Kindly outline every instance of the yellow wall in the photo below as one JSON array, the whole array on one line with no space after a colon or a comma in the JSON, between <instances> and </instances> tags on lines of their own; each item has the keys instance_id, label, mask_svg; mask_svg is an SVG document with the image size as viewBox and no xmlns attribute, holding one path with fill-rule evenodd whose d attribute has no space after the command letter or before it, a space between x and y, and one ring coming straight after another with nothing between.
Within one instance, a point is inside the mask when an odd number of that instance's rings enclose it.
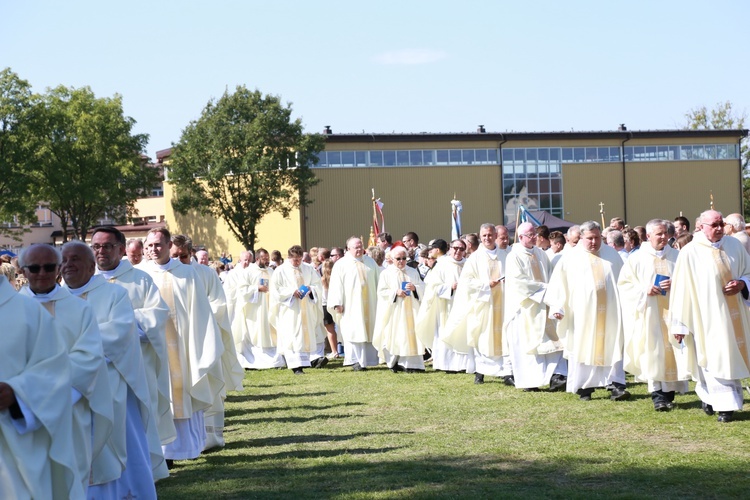
<instances>
[{"instance_id":1,"label":"yellow wall","mask_svg":"<svg viewBox=\"0 0 750 500\"><path fill-rule=\"evenodd\" d=\"M601 222L600 203L604 203L605 222L609 224L609 219L616 216L623 217L624 209L622 163L567 163L562 165L563 181L563 193L564 219L575 223L579 223L591 220Z\"/></svg>"},{"instance_id":2,"label":"yellow wall","mask_svg":"<svg viewBox=\"0 0 750 500\"><path fill-rule=\"evenodd\" d=\"M485 222L498 223L502 220L500 167L490 166L432 167L346 168L316 169L315 173L321 181L310 193L314 203L306 209L307 246L344 246L345 240L352 235L368 237L372 219L371 188L375 188L375 195L384 203L385 227L396 241L409 231L416 231L423 243L435 238L451 239L451 201L455 193L463 205L462 219L464 232L478 232L481 224Z\"/></svg>"},{"instance_id":3,"label":"yellow wall","mask_svg":"<svg viewBox=\"0 0 750 500\"><path fill-rule=\"evenodd\" d=\"M219 257L223 250L232 255L235 262L244 249L240 242L233 235L224 221L202 216L196 213L185 216L181 216L175 213L170 202L173 193L173 189L169 182L164 182L164 194L166 219L168 230L174 234L185 234L192 238L195 246L205 246L209 252L210 258L214 259ZM256 249L263 247L269 251L280 250L285 258L288 247L301 243L299 211L293 211L289 219L285 219L279 214L272 214L265 217L257 227L258 236L255 245Z\"/></svg>"}]
</instances>

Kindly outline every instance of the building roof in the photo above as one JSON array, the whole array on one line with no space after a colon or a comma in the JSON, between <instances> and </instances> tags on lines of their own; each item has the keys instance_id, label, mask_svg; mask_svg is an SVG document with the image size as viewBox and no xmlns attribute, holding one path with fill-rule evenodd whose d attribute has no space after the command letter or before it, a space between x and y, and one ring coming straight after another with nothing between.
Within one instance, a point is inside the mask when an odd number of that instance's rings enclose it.
<instances>
[{"instance_id":1,"label":"building roof","mask_svg":"<svg viewBox=\"0 0 750 500\"><path fill-rule=\"evenodd\" d=\"M496 141L500 142L511 141L538 140L614 139L623 140L643 138L672 138L709 137L735 138L740 139L748 136L748 129L708 130L704 129L698 130L681 129L677 130L632 130L600 131L514 132L431 133L426 132L418 133L367 133L345 134L326 134L327 143L400 142L439 142Z\"/></svg>"}]
</instances>

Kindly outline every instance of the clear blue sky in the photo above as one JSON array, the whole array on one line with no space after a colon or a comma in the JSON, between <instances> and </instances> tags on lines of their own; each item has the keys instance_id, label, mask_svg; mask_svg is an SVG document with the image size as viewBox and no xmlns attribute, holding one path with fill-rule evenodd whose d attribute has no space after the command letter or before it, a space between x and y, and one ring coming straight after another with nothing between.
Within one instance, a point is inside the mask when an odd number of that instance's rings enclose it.
<instances>
[{"instance_id":1,"label":"clear blue sky","mask_svg":"<svg viewBox=\"0 0 750 500\"><path fill-rule=\"evenodd\" d=\"M184 1L34 1L0 0L0 68L9 67L39 91L61 84L75 87L90 86L98 97L122 94L126 113L137 121L136 132L150 134L149 156L179 140L182 129L199 115L207 101L240 84L283 97L310 132L331 125L335 133L380 132L471 132L481 123L490 131L614 130L620 122L635 130L679 128L688 110L729 100L739 112L750 111L748 95L747 34L750 2L744 1L502 1L395 1L361 2L353 0Z\"/></svg>"}]
</instances>

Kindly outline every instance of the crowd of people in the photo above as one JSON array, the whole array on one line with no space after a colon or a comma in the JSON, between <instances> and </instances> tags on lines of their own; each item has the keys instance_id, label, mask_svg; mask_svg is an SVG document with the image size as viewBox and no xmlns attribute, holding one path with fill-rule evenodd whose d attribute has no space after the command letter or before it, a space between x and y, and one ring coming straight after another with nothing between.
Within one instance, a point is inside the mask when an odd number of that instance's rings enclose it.
<instances>
[{"instance_id":1,"label":"crowd of people","mask_svg":"<svg viewBox=\"0 0 750 500\"><path fill-rule=\"evenodd\" d=\"M297 376L343 356L343 364L358 372L383 364L394 373L423 373L427 366L450 374L473 373L475 384L483 384L487 375L524 391L567 391L587 402L597 389L606 389L613 401L629 400L625 372L648 384L655 411L669 411L692 379L704 412L728 423L743 406L742 378L750 377L750 243L742 217L709 210L701 214L692 233L688 219L654 220L631 229L617 217L604 229L594 220L569 228L565 234L526 222L519 225L512 245L507 227L484 223L478 232L448 242L438 238L423 246L415 232L407 232L399 242L382 232L367 249L359 237L348 238L345 248L289 248L284 259L279 251L244 251L236 262L224 252L214 261L186 235L172 235L164 228L152 229L144 240L129 240L113 226L94 229L90 245L74 240L58 248L38 243L23 250L15 261L1 263L0 306L8 340L0 356L0 496L7 498L156 498L154 482L168 476L174 460L194 459L207 449L223 446L224 402L228 391L241 390L244 371L287 367Z\"/></svg>"}]
</instances>

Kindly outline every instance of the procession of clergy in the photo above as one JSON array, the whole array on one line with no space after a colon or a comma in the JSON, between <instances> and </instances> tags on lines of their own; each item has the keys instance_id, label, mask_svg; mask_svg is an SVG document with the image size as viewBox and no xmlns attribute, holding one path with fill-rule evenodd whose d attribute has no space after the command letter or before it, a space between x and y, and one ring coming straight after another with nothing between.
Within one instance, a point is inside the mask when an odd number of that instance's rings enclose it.
<instances>
[{"instance_id":1,"label":"procession of clergy","mask_svg":"<svg viewBox=\"0 0 750 500\"><path fill-rule=\"evenodd\" d=\"M672 222L655 218L646 225L647 240L627 256L602 243L602 227L592 220L568 230L566 247L558 254L538 248L536 228L527 222L517 226L517 242L509 247L506 227L482 224L477 248L466 258L471 241L459 238L437 250L435 264L422 276L412 265L414 250L404 245L387 248L390 264L382 268L366 254L361 239L352 236L338 252L336 264L317 268L303 262L303 248L291 246L286 261L275 268L245 259L221 281L216 271L191 259L192 240L159 227L150 231L145 242L146 259L134 266L125 256L126 239L115 227L96 228L90 246L74 240L60 249L35 244L21 253L18 263L29 283L18 291L0 276L0 307L6 340L0 361L0 498L156 498L154 482L168 476L172 460L196 459L207 448L223 445L223 403L227 391L242 390L243 369L288 368L301 375L305 367L324 368L326 339L336 355L335 332L343 345L344 365L361 372L384 362L393 373L425 371L425 352L430 353L433 370L473 373L479 385L489 375L525 391L565 390L589 401L596 388L607 388L613 401L626 400L625 371L647 384L656 411L672 410L675 392L684 393L691 378L706 413L728 423L743 404L741 379L750 377L750 312L748 299L750 256L740 239L725 235L723 215L711 210L701 214L692 242L678 251L669 245Z\"/></svg>"}]
</instances>

